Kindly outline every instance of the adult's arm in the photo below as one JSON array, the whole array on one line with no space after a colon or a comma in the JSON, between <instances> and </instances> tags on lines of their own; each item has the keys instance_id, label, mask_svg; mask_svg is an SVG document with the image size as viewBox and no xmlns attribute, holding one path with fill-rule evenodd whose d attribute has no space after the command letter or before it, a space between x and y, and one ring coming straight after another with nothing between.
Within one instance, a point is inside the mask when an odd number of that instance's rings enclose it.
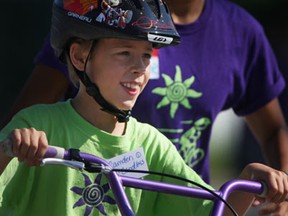
<instances>
[{"instance_id":1,"label":"adult's arm","mask_svg":"<svg viewBox=\"0 0 288 216\"><path fill-rule=\"evenodd\" d=\"M258 141L260 143L263 154L269 165L273 167L284 171L288 171L288 130L277 98L273 100L255 112L246 116L245 119L248 125L255 137Z\"/></svg>"}]
</instances>

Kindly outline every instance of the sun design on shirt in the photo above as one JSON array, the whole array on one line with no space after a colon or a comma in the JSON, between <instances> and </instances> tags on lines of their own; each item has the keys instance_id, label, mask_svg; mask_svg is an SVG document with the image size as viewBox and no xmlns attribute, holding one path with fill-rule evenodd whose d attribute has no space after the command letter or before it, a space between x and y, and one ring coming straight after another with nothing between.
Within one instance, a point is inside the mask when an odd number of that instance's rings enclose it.
<instances>
[{"instance_id":1,"label":"sun design on shirt","mask_svg":"<svg viewBox=\"0 0 288 216\"><path fill-rule=\"evenodd\" d=\"M85 212L84 216L89 216L92 212L93 208L95 208L99 210L103 215L107 215L105 211L104 207L102 203L105 202L111 204L116 204L115 200L106 194L109 190L110 187L109 187L108 183L101 186L100 184L102 176L101 174L97 175L96 179L95 179L94 183L90 180L89 176L88 176L83 173L81 174L84 176L85 184L85 188L73 187L69 189L82 197L74 204L73 208L81 207L82 206L86 206Z\"/></svg>"},{"instance_id":2,"label":"sun design on shirt","mask_svg":"<svg viewBox=\"0 0 288 216\"><path fill-rule=\"evenodd\" d=\"M175 75L174 80L169 76L163 73L162 76L165 82L166 87L158 87L152 90L152 93L157 94L163 96L163 98L157 105L157 109L159 109L165 106L170 105L170 117L173 119L175 116L176 112L178 109L180 104L186 108L187 109L191 109L192 107L189 102L188 98L198 98L202 96L202 93L196 91L192 89L190 89L191 85L194 83L195 79L194 75L187 79L183 82L182 79L182 72L180 66L176 65L176 71Z\"/></svg>"}]
</instances>

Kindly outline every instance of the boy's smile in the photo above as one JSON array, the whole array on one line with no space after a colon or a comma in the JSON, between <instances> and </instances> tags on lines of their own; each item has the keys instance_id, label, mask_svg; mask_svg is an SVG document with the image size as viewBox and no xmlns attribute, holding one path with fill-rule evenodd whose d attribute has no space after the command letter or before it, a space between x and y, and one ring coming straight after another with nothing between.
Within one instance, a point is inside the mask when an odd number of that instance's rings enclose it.
<instances>
[{"instance_id":1,"label":"boy's smile","mask_svg":"<svg viewBox=\"0 0 288 216\"><path fill-rule=\"evenodd\" d=\"M134 96L139 95L140 91L140 88L141 84L137 83L133 82L135 83L122 83L123 86L127 91L129 95Z\"/></svg>"}]
</instances>

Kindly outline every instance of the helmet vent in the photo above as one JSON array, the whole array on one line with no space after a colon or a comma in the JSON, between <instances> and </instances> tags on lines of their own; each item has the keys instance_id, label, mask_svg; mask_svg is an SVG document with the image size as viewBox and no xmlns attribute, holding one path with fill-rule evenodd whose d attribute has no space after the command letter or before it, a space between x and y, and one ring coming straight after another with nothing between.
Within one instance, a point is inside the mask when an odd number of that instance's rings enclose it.
<instances>
[{"instance_id":1,"label":"helmet vent","mask_svg":"<svg viewBox=\"0 0 288 216\"><path fill-rule=\"evenodd\" d=\"M131 5L131 6L140 10L143 9L141 7L141 3L140 5L139 1L127 0L126 1L127 3Z\"/></svg>"},{"instance_id":2,"label":"helmet vent","mask_svg":"<svg viewBox=\"0 0 288 216\"><path fill-rule=\"evenodd\" d=\"M160 17L160 13L159 6L157 0L146 0L146 3L150 8L154 14L159 20ZM131 6L140 10L144 10L143 9L140 2L136 0L137 1L133 0L126 0L127 3L131 5Z\"/></svg>"},{"instance_id":3,"label":"helmet vent","mask_svg":"<svg viewBox=\"0 0 288 216\"><path fill-rule=\"evenodd\" d=\"M160 2L153 0L148 0L146 1L148 5L149 5L155 16L159 19L160 17L160 12L158 3Z\"/></svg>"}]
</instances>

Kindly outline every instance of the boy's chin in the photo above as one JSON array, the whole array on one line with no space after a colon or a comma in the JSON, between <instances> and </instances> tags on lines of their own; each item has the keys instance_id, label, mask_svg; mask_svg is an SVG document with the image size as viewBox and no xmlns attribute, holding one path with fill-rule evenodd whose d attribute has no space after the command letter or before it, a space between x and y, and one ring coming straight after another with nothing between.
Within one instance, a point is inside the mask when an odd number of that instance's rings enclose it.
<instances>
[{"instance_id":1,"label":"boy's chin","mask_svg":"<svg viewBox=\"0 0 288 216\"><path fill-rule=\"evenodd\" d=\"M131 110L134 106L135 102L133 101L134 102L130 101L129 102L125 102L120 105L122 106L118 106L118 109L123 110Z\"/></svg>"}]
</instances>

